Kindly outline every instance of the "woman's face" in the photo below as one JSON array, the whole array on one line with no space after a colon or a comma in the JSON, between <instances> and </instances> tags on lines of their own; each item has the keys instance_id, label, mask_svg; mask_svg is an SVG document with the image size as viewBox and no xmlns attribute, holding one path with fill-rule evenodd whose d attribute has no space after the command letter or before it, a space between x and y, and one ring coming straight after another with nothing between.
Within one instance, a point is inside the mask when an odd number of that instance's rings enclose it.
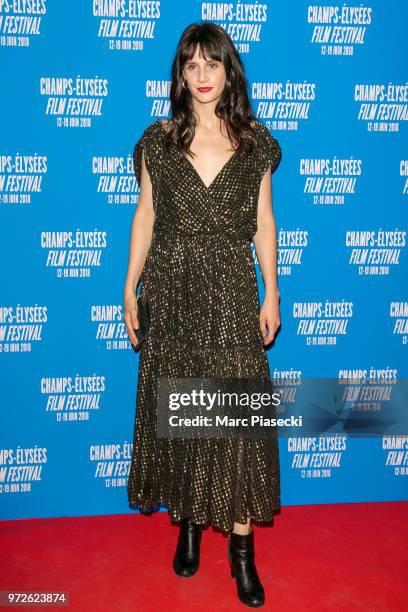
<instances>
[{"instance_id":1,"label":"woman's face","mask_svg":"<svg viewBox=\"0 0 408 612\"><path fill-rule=\"evenodd\" d=\"M201 46L197 45L193 58L187 61L183 68L183 75L187 83L192 96L200 103L206 103L214 101L221 95L225 85L226 77L225 69L222 62L215 60L205 59L199 55Z\"/></svg>"}]
</instances>

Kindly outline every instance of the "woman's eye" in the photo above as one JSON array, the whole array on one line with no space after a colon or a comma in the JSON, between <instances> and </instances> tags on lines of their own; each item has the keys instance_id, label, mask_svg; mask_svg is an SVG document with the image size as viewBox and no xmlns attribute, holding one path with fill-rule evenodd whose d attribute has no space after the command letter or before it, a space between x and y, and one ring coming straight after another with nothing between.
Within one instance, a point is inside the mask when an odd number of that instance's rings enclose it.
<instances>
[{"instance_id":1,"label":"woman's eye","mask_svg":"<svg viewBox=\"0 0 408 612\"><path fill-rule=\"evenodd\" d=\"M217 67L217 64L216 63L212 63L208 65L215 68Z\"/></svg>"}]
</instances>

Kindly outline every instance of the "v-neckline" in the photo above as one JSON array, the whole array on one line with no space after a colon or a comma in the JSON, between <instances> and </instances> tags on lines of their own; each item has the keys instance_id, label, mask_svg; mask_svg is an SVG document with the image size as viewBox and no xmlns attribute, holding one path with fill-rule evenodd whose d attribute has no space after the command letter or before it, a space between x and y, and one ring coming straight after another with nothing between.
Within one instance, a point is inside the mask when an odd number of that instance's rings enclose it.
<instances>
[{"instance_id":1,"label":"v-neckline","mask_svg":"<svg viewBox=\"0 0 408 612\"><path fill-rule=\"evenodd\" d=\"M188 164L206 192L209 192L216 182L236 156L238 150L235 150L228 160L224 164L207 187L197 170L191 162L186 156L179 152L181 158ZM160 119L157 119L158 122L163 132L167 134L167 131Z\"/></svg>"}]
</instances>

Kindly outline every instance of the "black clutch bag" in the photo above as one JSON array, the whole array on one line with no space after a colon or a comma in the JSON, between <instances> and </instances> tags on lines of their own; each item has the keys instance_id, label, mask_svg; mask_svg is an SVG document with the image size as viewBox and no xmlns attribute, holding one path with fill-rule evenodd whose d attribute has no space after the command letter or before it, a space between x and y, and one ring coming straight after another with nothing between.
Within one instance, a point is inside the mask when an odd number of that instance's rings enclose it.
<instances>
[{"instance_id":1,"label":"black clutch bag","mask_svg":"<svg viewBox=\"0 0 408 612\"><path fill-rule=\"evenodd\" d=\"M135 331L138 342L137 348L139 348L145 339L148 333L150 325L150 319L151 315L150 310L150 305L147 296L142 294L136 295L137 315L139 324L139 328L135 329Z\"/></svg>"}]
</instances>

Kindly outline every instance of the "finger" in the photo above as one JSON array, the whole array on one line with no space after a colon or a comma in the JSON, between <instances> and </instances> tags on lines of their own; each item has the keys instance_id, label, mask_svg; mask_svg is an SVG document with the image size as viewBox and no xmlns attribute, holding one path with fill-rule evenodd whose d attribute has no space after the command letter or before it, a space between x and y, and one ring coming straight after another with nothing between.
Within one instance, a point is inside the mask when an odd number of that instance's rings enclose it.
<instances>
[{"instance_id":1,"label":"finger","mask_svg":"<svg viewBox=\"0 0 408 612\"><path fill-rule=\"evenodd\" d=\"M266 344L270 343L273 339L275 334L274 331L274 327L272 322L270 319L266 319L266 323L267 325L268 331L265 337L264 338L264 344Z\"/></svg>"},{"instance_id":2,"label":"finger","mask_svg":"<svg viewBox=\"0 0 408 612\"><path fill-rule=\"evenodd\" d=\"M266 333L268 334L263 338L263 342L265 345L270 343L272 339L270 333Z\"/></svg>"},{"instance_id":3,"label":"finger","mask_svg":"<svg viewBox=\"0 0 408 612\"><path fill-rule=\"evenodd\" d=\"M278 330L280 326L280 321L279 317L275 319L274 320L273 325L271 325L271 329L273 329L273 339L275 338Z\"/></svg>"},{"instance_id":4,"label":"finger","mask_svg":"<svg viewBox=\"0 0 408 612\"><path fill-rule=\"evenodd\" d=\"M132 330L139 327L136 308L129 308L125 311L124 318L127 325L128 326L132 328Z\"/></svg>"},{"instance_id":5,"label":"finger","mask_svg":"<svg viewBox=\"0 0 408 612\"><path fill-rule=\"evenodd\" d=\"M260 317L260 327L261 333L263 337L266 335L267 331L266 324L266 320L264 316Z\"/></svg>"},{"instance_id":6,"label":"finger","mask_svg":"<svg viewBox=\"0 0 408 612\"><path fill-rule=\"evenodd\" d=\"M130 312L130 318L133 330L134 329L138 329L139 327L139 325L137 313L136 309L132 309Z\"/></svg>"},{"instance_id":7,"label":"finger","mask_svg":"<svg viewBox=\"0 0 408 612\"><path fill-rule=\"evenodd\" d=\"M131 315L129 313L125 313L124 317L126 329L130 340L132 344L135 348L138 344L138 340L134 331L134 327L132 321Z\"/></svg>"},{"instance_id":8,"label":"finger","mask_svg":"<svg viewBox=\"0 0 408 612\"><path fill-rule=\"evenodd\" d=\"M126 327L130 342L135 347L137 347L138 343L138 340L135 334L135 333L130 326L127 325Z\"/></svg>"}]
</instances>

